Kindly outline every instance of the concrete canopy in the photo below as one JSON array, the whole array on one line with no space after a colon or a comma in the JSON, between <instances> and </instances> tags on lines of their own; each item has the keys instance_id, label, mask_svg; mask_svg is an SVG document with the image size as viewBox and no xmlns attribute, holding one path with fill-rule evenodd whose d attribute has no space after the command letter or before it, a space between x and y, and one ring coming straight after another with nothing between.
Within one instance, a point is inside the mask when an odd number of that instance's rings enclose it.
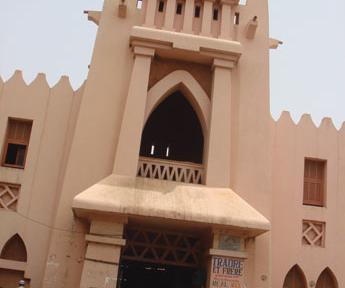
<instances>
[{"instance_id":1,"label":"concrete canopy","mask_svg":"<svg viewBox=\"0 0 345 288\"><path fill-rule=\"evenodd\" d=\"M241 230L249 237L256 236L270 230L270 222L262 215L230 189L222 188L212 188L200 185L195 185L137 177L137 178L128 177L112 174L79 194L74 198L73 205L73 209L77 216L89 218L92 214L102 215L142 216L173 220L184 221L207 224L211 226L221 227L222 229Z\"/></svg>"}]
</instances>

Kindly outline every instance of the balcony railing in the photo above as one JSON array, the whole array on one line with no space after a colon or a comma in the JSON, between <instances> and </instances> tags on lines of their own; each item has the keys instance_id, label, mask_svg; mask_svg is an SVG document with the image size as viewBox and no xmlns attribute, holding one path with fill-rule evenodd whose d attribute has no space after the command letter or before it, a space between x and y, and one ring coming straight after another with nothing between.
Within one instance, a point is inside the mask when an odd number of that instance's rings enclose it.
<instances>
[{"instance_id":1,"label":"balcony railing","mask_svg":"<svg viewBox=\"0 0 345 288\"><path fill-rule=\"evenodd\" d=\"M137 176L142 177L163 180L173 181L186 183L199 184L204 184L204 170L203 165L187 162L183 162L167 160L156 159L154 158L140 157L137 172Z\"/></svg>"}]
</instances>

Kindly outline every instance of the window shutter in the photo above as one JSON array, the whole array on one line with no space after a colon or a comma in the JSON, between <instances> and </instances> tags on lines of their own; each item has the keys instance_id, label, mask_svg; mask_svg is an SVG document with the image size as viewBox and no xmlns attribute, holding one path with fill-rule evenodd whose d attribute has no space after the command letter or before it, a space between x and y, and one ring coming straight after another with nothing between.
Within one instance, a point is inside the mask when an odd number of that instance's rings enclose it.
<instances>
[{"instance_id":1,"label":"window shutter","mask_svg":"<svg viewBox=\"0 0 345 288\"><path fill-rule=\"evenodd\" d=\"M304 199L303 204L310 205L322 206L324 205L325 175L325 161L319 160L305 159L304 180Z\"/></svg>"}]
</instances>

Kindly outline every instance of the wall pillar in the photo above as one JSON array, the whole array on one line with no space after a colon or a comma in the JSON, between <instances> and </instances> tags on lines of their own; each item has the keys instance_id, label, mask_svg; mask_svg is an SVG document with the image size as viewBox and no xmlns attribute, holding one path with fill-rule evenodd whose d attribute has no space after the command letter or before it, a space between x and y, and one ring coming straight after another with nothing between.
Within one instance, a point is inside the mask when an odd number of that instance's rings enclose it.
<instances>
[{"instance_id":1,"label":"wall pillar","mask_svg":"<svg viewBox=\"0 0 345 288\"><path fill-rule=\"evenodd\" d=\"M183 27L182 32L185 33L193 33L192 27L193 23L194 15L194 9L195 1L193 0L186 0L185 6L185 10Z\"/></svg>"},{"instance_id":2,"label":"wall pillar","mask_svg":"<svg viewBox=\"0 0 345 288\"><path fill-rule=\"evenodd\" d=\"M125 241L122 237L123 233L123 223L117 223L93 220L91 223L90 234L86 235L87 247L80 285L80 288L112 288L116 287L119 263L121 252L121 247L125 245Z\"/></svg>"},{"instance_id":3,"label":"wall pillar","mask_svg":"<svg viewBox=\"0 0 345 288\"><path fill-rule=\"evenodd\" d=\"M211 117L210 126L206 167L207 171L206 176L206 185L216 187L230 187L231 146L231 71L234 66L234 62L226 60L215 59L213 65L213 76Z\"/></svg>"},{"instance_id":4,"label":"wall pillar","mask_svg":"<svg viewBox=\"0 0 345 288\"><path fill-rule=\"evenodd\" d=\"M201 35L206 36L210 36L211 34L212 15L213 13L213 0L205 0L203 6L202 24L201 29Z\"/></svg>"},{"instance_id":5,"label":"wall pillar","mask_svg":"<svg viewBox=\"0 0 345 288\"><path fill-rule=\"evenodd\" d=\"M144 122L146 102L150 69L151 59L154 55L154 49L139 47L135 47L134 50L135 57L125 108L116 153L114 167L114 173L116 174L136 177L142 131Z\"/></svg>"},{"instance_id":6,"label":"wall pillar","mask_svg":"<svg viewBox=\"0 0 345 288\"><path fill-rule=\"evenodd\" d=\"M221 3L221 18L220 35L219 37L223 39L231 40L232 38L233 24L232 13L231 4L225 0L222 0Z\"/></svg>"},{"instance_id":7,"label":"wall pillar","mask_svg":"<svg viewBox=\"0 0 345 288\"><path fill-rule=\"evenodd\" d=\"M156 8L157 0L147 0L147 4L145 17L144 26L149 27L154 27L154 23L156 11Z\"/></svg>"},{"instance_id":8,"label":"wall pillar","mask_svg":"<svg viewBox=\"0 0 345 288\"><path fill-rule=\"evenodd\" d=\"M168 0L166 10L164 22L163 29L168 30L173 30L173 27L176 10L176 0Z\"/></svg>"}]
</instances>

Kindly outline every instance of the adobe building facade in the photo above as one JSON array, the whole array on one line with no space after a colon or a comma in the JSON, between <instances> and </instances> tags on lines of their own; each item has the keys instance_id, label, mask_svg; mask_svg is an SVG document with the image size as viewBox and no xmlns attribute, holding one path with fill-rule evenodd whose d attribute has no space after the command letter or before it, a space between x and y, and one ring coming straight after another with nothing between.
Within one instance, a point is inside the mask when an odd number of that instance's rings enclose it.
<instances>
[{"instance_id":1,"label":"adobe building facade","mask_svg":"<svg viewBox=\"0 0 345 288\"><path fill-rule=\"evenodd\" d=\"M86 11L88 18L99 26L87 81L75 92L65 76L53 87L49 87L43 73L27 86L19 70L6 82L0 81L0 131L1 153L0 184L0 288L15 288L20 279L25 279L26 287L59 288L65 287L98 288L176 287L245 288L334 288L345 287L344 265L345 261L345 232L343 226L345 198L345 127L337 131L329 118L324 119L318 128L307 114L296 125L285 111L277 122L271 118L269 106L269 49L276 48L279 42L269 38L267 0L248 0L244 6L236 0L154 0L132 1L105 0L103 11Z\"/></svg>"}]
</instances>

